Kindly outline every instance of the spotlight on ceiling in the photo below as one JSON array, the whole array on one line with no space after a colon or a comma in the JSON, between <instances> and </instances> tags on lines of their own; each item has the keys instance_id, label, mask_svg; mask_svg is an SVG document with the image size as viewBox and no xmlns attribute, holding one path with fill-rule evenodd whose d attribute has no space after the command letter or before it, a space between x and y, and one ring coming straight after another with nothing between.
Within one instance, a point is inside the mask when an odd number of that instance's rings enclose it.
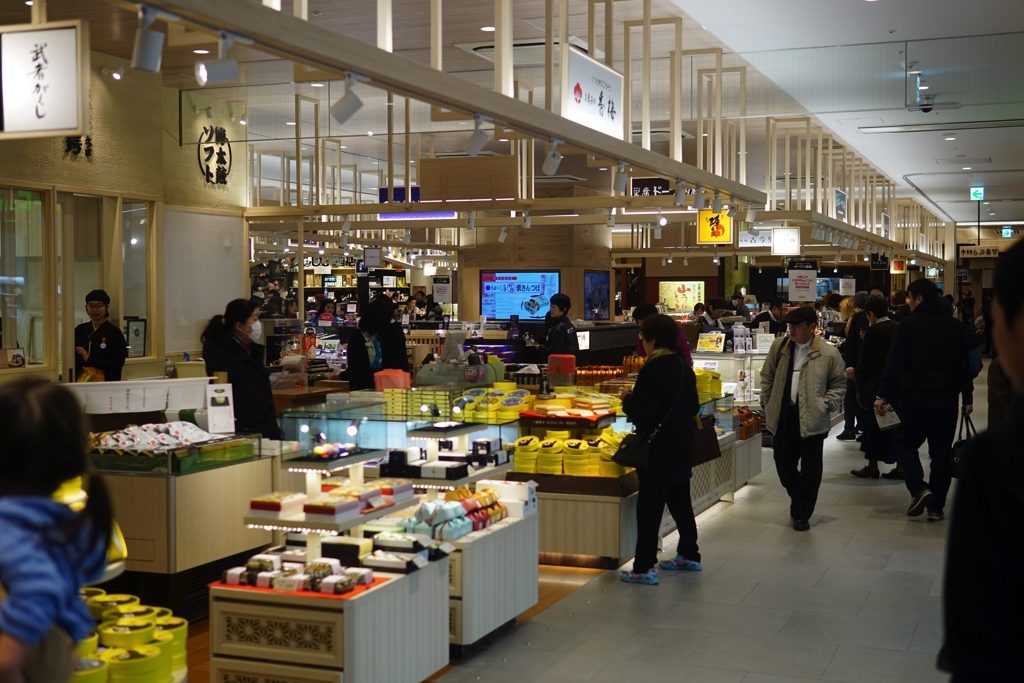
<instances>
[{"instance_id":1,"label":"spotlight on ceiling","mask_svg":"<svg viewBox=\"0 0 1024 683\"><path fill-rule=\"evenodd\" d=\"M724 201L718 192L716 192L711 206L712 210L715 214L721 213L724 205Z\"/></svg>"},{"instance_id":2,"label":"spotlight on ceiling","mask_svg":"<svg viewBox=\"0 0 1024 683\"><path fill-rule=\"evenodd\" d=\"M141 6L138 13L138 26L136 31L131 63L131 68L157 74L160 71L165 34L159 31L151 30L151 26L158 17L163 15L153 8Z\"/></svg>"},{"instance_id":3,"label":"spotlight on ceiling","mask_svg":"<svg viewBox=\"0 0 1024 683\"><path fill-rule=\"evenodd\" d=\"M503 244L507 241L508 235L508 231L507 227L503 226L500 231L497 239L499 243Z\"/></svg>"},{"instance_id":4,"label":"spotlight on ceiling","mask_svg":"<svg viewBox=\"0 0 1024 683\"><path fill-rule=\"evenodd\" d=\"M659 209L658 225L663 227L667 225L668 223L668 219L663 215L662 215L660 210Z\"/></svg>"},{"instance_id":5,"label":"spotlight on ceiling","mask_svg":"<svg viewBox=\"0 0 1024 683\"><path fill-rule=\"evenodd\" d=\"M694 200L694 208L699 210L704 208L705 201L705 197L704 188L698 185L695 189Z\"/></svg>"},{"instance_id":6,"label":"spotlight on ceiling","mask_svg":"<svg viewBox=\"0 0 1024 683\"><path fill-rule=\"evenodd\" d=\"M218 59L212 61L202 60L195 63L195 75L197 82L201 87L210 84L217 84L237 80L240 74L239 64L233 59L227 58L227 53L234 44L238 43L251 45L252 41L222 30L219 35L218 48Z\"/></svg>"},{"instance_id":7,"label":"spotlight on ceiling","mask_svg":"<svg viewBox=\"0 0 1024 683\"><path fill-rule=\"evenodd\" d=\"M728 213L727 214L730 218L734 218L736 216L738 208L735 203L729 205Z\"/></svg>"},{"instance_id":8,"label":"spotlight on ceiling","mask_svg":"<svg viewBox=\"0 0 1024 683\"><path fill-rule=\"evenodd\" d=\"M712 260L715 265L718 265L720 262L720 258L718 254L716 253L713 258Z\"/></svg>"},{"instance_id":9,"label":"spotlight on ceiling","mask_svg":"<svg viewBox=\"0 0 1024 683\"><path fill-rule=\"evenodd\" d=\"M619 194L625 193L628 180L628 176L625 171L626 163L620 160L617 164L617 166L614 187L616 193Z\"/></svg>"},{"instance_id":10,"label":"spotlight on ceiling","mask_svg":"<svg viewBox=\"0 0 1024 683\"><path fill-rule=\"evenodd\" d=\"M689 266L688 257L684 257L684 260L683 265L685 266Z\"/></svg>"},{"instance_id":11,"label":"spotlight on ceiling","mask_svg":"<svg viewBox=\"0 0 1024 683\"><path fill-rule=\"evenodd\" d=\"M756 210L754 206L748 206L746 213L746 222L750 223L754 223L756 220Z\"/></svg>"},{"instance_id":12,"label":"spotlight on ceiling","mask_svg":"<svg viewBox=\"0 0 1024 683\"><path fill-rule=\"evenodd\" d=\"M343 125L347 121L363 106L362 100L354 90L354 87L357 81L353 74L349 73L346 77L346 93L330 106L330 113L332 117L339 125Z\"/></svg>"},{"instance_id":13,"label":"spotlight on ceiling","mask_svg":"<svg viewBox=\"0 0 1024 683\"><path fill-rule=\"evenodd\" d=\"M614 209L609 209L608 217L607 222L607 228L614 228L616 225L616 215Z\"/></svg>"},{"instance_id":14,"label":"spotlight on ceiling","mask_svg":"<svg viewBox=\"0 0 1024 683\"><path fill-rule=\"evenodd\" d=\"M541 168L544 175L549 176L555 175L564 156L556 150L562 141L551 139L551 148L546 156Z\"/></svg>"},{"instance_id":15,"label":"spotlight on ceiling","mask_svg":"<svg viewBox=\"0 0 1024 683\"><path fill-rule=\"evenodd\" d=\"M668 264L672 264L673 262L673 258L671 255L667 257L667 262Z\"/></svg>"},{"instance_id":16,"label":"spotlight on ceiling","mask_svg":"<svg viewBox=\"0 0 1024 683\"><path fill-rule=\"evenodd\" d=\"M469 212L467 216L467 227L470 229L475 229L476 225L476 216L475 212Z\"/></svg>"},{"instance_id":17,"label":"spotlight on ceiling","mask_svg":"<svg viewBox=\"0 0 1024 683\"><path fill-rule=\"evenodd\" d=\"M673 201L673 204L678 207L684 206L685 202L685 188L683 183L681 180L677 180L675 187L675 193Z\"/></svg>"},{"instance_id":18,"label":"spotlight on ceiling","mask_svg":"<svg viewBox=\"0 0 1024 683\"><path fill-rule=\"evenodd\" d=\"M529 211L525 211L523 215L522 228L526 230L531 229L532 225L532 219L530 215Z\"/></svg>"},{"instance_id":19,"label":"spotlight on ceiling","mask_svg":"<svg viewBox=\"0 0 1024 683\"><path fill-rule=\"evenodd\" d=\"M470 156L476 156L481 153L491 139L491 133L482 129L483 117L477 114L474 120L475 130L468 140L465 147L465 152Z\"/></svg>"}]
</instances>

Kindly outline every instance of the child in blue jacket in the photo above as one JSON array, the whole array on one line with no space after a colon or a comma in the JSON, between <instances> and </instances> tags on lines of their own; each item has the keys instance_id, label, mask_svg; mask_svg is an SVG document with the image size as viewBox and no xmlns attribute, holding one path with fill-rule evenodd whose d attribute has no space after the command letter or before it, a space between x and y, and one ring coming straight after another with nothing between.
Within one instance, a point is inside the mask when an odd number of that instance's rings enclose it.
<instances>
[{"instance_id":1,"label":"child in blue jacket","mask_svg":"<svg viewBox=\"0 0 1024 683\"><path fill-rule=\"evenodd\" d=\"M61 483L87 474L86 444L87 434L79 402L66 388L36 380L22 380L0 385L0 581L7 597L0 602L0 682L24 680L23 672L32 655L50 630L57 626L75 642L85 637L95 625L78 593L80 588L103 574L112 521L110 500L103 482L95 475L88 475L88 503L79 514L51 498ZM69 649L69 660L76 655Z\"/></svg>"}]
</instances>

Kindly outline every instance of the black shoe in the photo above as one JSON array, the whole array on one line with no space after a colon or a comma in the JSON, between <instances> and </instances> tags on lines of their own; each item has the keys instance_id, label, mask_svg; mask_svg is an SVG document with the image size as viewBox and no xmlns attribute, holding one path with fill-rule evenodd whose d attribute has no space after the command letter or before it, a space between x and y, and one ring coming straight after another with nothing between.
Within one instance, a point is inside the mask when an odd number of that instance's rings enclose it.
<instances>
[{"instance_id":1,"label":"black shoe","mask_svg":"<svg viewBox=\"0 0 1024 683\"><path fill-rule=\"evenodd\" d=\"M944 515L943 510L937 510L935 511L929 510L927 514L927 521L932 522L941 521L944 519Z\"/></svg>"},{"instance_id":2,"label":"black shoe","mask_svg":"<svg viewBox=\"0 0 1024 683\"><path fill-rule=\"evenodd\" d=\"M912 517L920 516L924 511L932 496L932 491L925 489L913 498L907 512L907 516Z\"/></svg>"},{"instance_id":3,"label":"black shoe","mask_svg":"<svg viewBox=\"0 0 1024 683\"><path fill-rule=\"evenodd\" d=\"M810 523L806 520L795 519L793 522L793 529L797 531L806 531L810 529Z\"/></svg>"},{"instance_id":4,"label":"black shoe","mask_svg":"<svg viewBox=\"0 0 1024 683\"><path fill-rule=\"evenodd\" d=\"M852 475L858 478L870 478L877 479L881 476L877 468L873 469L865 465L863 468L859 469L851 470Z\"/></svg>"},{"instance_id":5,"label":"black shoe","mask_svg":"<svg viewBox=\"0 0 1024 683\"><path fill-rule=\"evenodd\" d=\"M881 477L886 479L893 480L904 480L904 475L901 469L897 467L887 472L881 474Z\"/></svg>"},{"instance_id":6,"label":"black shoe","mask_svg":"<svg viewBox=\"0 0 1024 683\"><path fill-rule=\"evenodd\" d=\"M844 441L852 441L856 439L856 433L851 431L844 431L840 434L836 436L837 440Z\"/></svg>"},{"instance_id":7,"label":"black shoe","mask_svg":"<svg viewBox=\"0 0 1024 683\"><path fill-rule=\"evenodd\" d=\"M862 442L863 440L863 433L858 433L858 434L855 439L858 442Z\"/></svg>"}]
</instances>

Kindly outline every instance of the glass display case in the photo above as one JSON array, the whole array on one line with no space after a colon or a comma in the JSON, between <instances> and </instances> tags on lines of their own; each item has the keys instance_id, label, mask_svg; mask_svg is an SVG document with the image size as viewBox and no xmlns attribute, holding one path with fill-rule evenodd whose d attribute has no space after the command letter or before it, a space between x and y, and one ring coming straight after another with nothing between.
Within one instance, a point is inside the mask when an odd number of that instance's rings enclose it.
<instances>
[{"instance_id":1,"label":"glass display case","mask_svg":"<svg viewBox=\"0 0 1024 683\"><path fill-rule=\"evenodd\" d=\"M238 435L220 435L206 442L175 447L131 450L93 448L89 453L89 458L94 467L101 472L161 474L177 475L217 468L261 457L261 439L259 433Z\"/></svg>"}]
</instances>

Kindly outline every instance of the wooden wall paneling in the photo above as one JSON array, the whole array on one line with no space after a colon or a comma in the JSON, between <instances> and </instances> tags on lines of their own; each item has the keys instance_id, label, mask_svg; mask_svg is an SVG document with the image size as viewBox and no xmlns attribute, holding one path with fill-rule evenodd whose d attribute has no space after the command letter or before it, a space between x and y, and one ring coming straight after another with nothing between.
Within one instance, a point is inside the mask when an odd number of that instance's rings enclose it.
<instances>
[{"instance_id":1,"label":"wooden wall paneling","mask_svg":"<svg viewBox=\"0 0 1024 683\"><path fill-rule=\"evenodd\" d=\"M620 557L621 547L631 539L619 537L622 520L635 518L636 494L626 498L542 493L538 494L540 532L539 547L541 553L560 553L607 557Z\"/></svg>"},{"instance_id":2,"label":"wooden wall paneling","mask_svg":"<svg viewBox=\"0 0 1024 683\"><path fill-rule=\"evenodd\" d=\"M496 156L498 157L452 158L425 158L420 161L421 200L437 200L509 198L516 197L516 159L510 156Z\"/></svg>"},{"instance_id":3,"label":"wooden wall paneling","mask_svg":"<svg viewBox=\"0 0 1024 683\"><path fill-rule=\"evenodd\" d=\"M183 571L202 564L272 542L271 532L247 529L243 521L250 499L273 489L272 469L276 461L272 458L265 458L213 470L180 476L173 478L175 489L174 512L175 572Z\"/></svg>"},{"instance_id":4,"label":"wooden wall paneling","mask_svg":"<svg viewBox=\"0 0 1024 683\"><path fill-rule=\"evenodd\" d=\"M130 571L158 573L167 573L171 571L170 541L172 521L169 516L170 478L162 475L157 476L105 474L103 478L109 489L114 506L114 514L125 537L129 555L126 568Z\"/></svg>"}]
</instances>

